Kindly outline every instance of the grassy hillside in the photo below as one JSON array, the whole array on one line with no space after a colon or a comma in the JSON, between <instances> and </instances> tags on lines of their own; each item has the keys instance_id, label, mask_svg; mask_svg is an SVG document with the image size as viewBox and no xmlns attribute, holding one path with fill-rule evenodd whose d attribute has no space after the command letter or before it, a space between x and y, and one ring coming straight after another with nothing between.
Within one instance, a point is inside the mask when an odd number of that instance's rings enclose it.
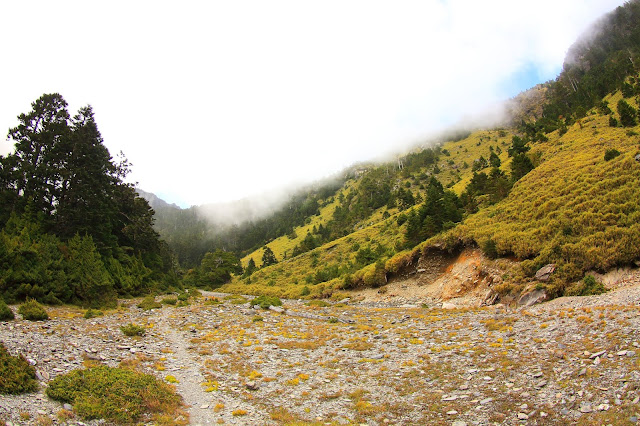
<instances>
[{"instance_id":1,"label":"grassy hillside","mask_svg":"<svg viewBox=\"0 0 640 426\"><path fill-rule=\"evenodd\" d=\"M323 203L319 210L319 214L309 217L304 225L300 226L294 228L294 233L289 235L280 236L268 244L276 258L280 260L290 256L296 246L302 243L307 234L312 232L313 228L321 225L325 226L331 218L338 204L336 197L331 197L325 200L321 200ZM252 257L256 265L260 265L264 249L261 248L253 252L242 258L242 263L245 267ZM341 192L345 193L350 192L353 182L347 182Z\"/></svg>"},{"instance_id":2,"label":"grassy hillside","mask_svg":"<svg viewBox=\"0 0 640 426\"><path fill-rule=\"evenodd\" d=\"M401 212L398 208L385 206L375 210L359 224L355 232L327 243L311 251L264 268L248 277L235 277L232 282L222 287L224 291L254 294L266 294L287 297L325 297L337 293L340 298L343 290L360 285L383 285L385 273L397 271L399 263L407 263L413 256L413 249L403 250L405 225L398 225L398 215L410 212L411 208ZM419 168L408 173L396 169L393 181L395 187L407 188L421 197L425 197L424 185L430 176L434 175L446 186L452 187L459 195L473 176L472 165L477 158L490 156L490 146L499 153L504 168L508 168L507 148L513 135L509 130L501 130L477 131L462 140L448 142L442 145L438 161L432 165ZM327 225L337 206L341 204L336 196L326 201L320 211L320 215L314 216L303 226L295 228L296 238L281 237L267 244L279 260L283 260L314 226ZM359 192L362 179L351 179L344 186L342 193ZM375 261L366 264L358 261L358 253L368 249L374 252ZM263 250L259 249L242 259L244 266L252 257L257 266L261 264ZM370 167L386 168L392 166L384 164Z\"/></svg>"},{"instance_id":3,"label":"grassy hillside","mask_svg":"<svg viewBox=\"0 0 640 426\"><path fill-rule=\"evenodd\" d=\"M435 238L439 241L475 241L481 246L490 240L494 242L499 254L505 256L511 255L523 260L522 276L529 276L546 263L555 262L560 266L554 290L557 295L562 292L564 283L581 278L586 271L594 269L602 271L618 265L629 264L640 257L640 163L633 158L640 152L640 127L609 127L609 117L592 110L588 116L572 125L563 136L557 130L548 135L550 140L533 145L532 155L540 159L540 164L516 184L508 198L475 214L445 236ZM621 154L609 160L604 159L607 150L616 150ZM606 98L613 106L621 97L620 92ZM637 107L636 101L629 102Z\"/></svg>"},{"instance_id":4,"label":"grassy hillside","mask_svg":"<svg viewBox=\"0 0 640 426\"><path fill-rule=\"evenodd\" d=\"M557 271L546 287L553 296L574 292L569 286L593 270L604 271L616 266L632 264L640 259L640 162L635 158L640 152L638 101L640 82L638 75L640 60L640 1L633 0L601 19L596 36L588 34L573 45L558 79L535 88L510 102L513 114L510 128L483 130L405 155L393 163L369 166L361 170L333 198L322 201L320 214L309 219L289 237L280 237L267 244L284 262L261 269L252 275L234 279L223 290L297 297L329 296L359 286L381 286L404 266L411 265L432 246L452 250L468 244L481 247L490 257L501 256L519 261L519 267L504 274L502 290L518 289L531 280L537 269L548 263L557 263ZM321 225L330 231L323 233L320 246L295 257L294 248ZM246 256L260 265L261 250Z\"/></svg>"},{"instance_id":5,"label":"grassy hillside","mask_svg":"<svg viewBox=\"0 0 640 426\"><path fill-rule=\"evenodd\" d=\"M640 127L610 127L609 116L592 109L586 117L576 122L562 134L557 130L547 135L548 141L531 143L529 156L537 167L515 184L508 197L469 216L459 226L412 249L402 250L403 233L407 225L398 226L399 209L383 207L375 211L366 221L366 226L346 236L325 244L312 251L258 271L249 278L234 278L233 282L222 288L227 291L249 293L263 293L288 297L320 297L338 293L355 285L376 286L384 284L384 276L391 274L417 258L423 247L439 244L448 247L462 243L483 246L490 240L494 243L500 256L511 256L523 261L520 270L507 280L513 283L524 282L546 263L555 262L559 267L555 278L549 285L550 291L557 295L563 292L567 283L579 279L590 269L605 270L617 265L628 264L640 257L640 163L633 158L640 152ZM460 196L473 176L472 163L481 156L488 158L491 147L502 160L501 169L508 172L510 161L507 151L517 129L478 130L462 140L443 143L438 163L438 179ZM337 198L322 207L320 216L314 216L306 226L296 228L297 239L281 237L268 245L279 255L290 250L314 225L327 224L338 203ZM424 196L421 187L426 177L434 172L433 167L426 167L408 175L398 174L395 185L411 187ZM366 265L358 264L356 257L361 248L370 248L374 251L382 246L376 261ZM358 191L360 180L350 180L345 191ZM622 96L617 92L605 99L615 106ZM605 160L606 150L616 150L621 154L609 160ZM244 261L251 257L260 265L261 250L248 255ZM628 100L632 106L638 106L635 100Z\"/></svg>"}]
</instances>

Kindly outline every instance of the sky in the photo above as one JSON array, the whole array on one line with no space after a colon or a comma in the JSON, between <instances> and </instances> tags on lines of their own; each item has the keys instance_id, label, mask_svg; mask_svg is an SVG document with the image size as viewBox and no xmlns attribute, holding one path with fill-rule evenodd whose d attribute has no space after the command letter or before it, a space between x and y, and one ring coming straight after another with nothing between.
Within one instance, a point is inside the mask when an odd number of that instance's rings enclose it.
<instances>
[{"instance_id":1,"label":"sky","mask_svg":"<svg viewBox=\"0 0 640 426\"><path fill-rule=\"evenodd\" d=\"M402 1L350 0L108 1L20 1L0 3L0 51L2 55L0 86L0 154L9 153L13 144L4 135L17 124L17 115L30 111L32 102L45 93L60 93L67 101L72 115L82 106L91 104L106 146L114 157L121 150L133 165L132 179L139 187L181 207L241 199L320 179L355 163L396 153L428 139L429 135L455 123L495 110L500 103L521 91L556 77L569 47L598 17L624 3L620 0L536 0L442 0Z\"/></svg>"}]
</instances>

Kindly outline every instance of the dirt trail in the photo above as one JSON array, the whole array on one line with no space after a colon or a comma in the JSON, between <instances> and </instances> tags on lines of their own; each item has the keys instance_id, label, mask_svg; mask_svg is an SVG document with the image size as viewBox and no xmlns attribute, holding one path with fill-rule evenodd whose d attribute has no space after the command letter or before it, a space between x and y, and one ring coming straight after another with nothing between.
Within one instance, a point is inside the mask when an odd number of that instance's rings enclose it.
<instances>
[{"instance_id":1,"label":"dirt trail","mask_svg":"<svg viewBox=\"0 0 640 426\"><path fill-rule=\"evenodd\" d=\"M203 391L202 383L206 381L195 357L188 349L189 343L184 336L180 333L179 328L167 315L171 312L165 309L160 312L157 325L159 332L164 335L166 342L172 353L167 354L167 375L172 375L177 379L176 388L178 392L183 398L185 403L188 407L190 418L190 424L194 425L213 424L214 420L207 409L211 403L211 396Z\"/></svg>"}]
</instances>

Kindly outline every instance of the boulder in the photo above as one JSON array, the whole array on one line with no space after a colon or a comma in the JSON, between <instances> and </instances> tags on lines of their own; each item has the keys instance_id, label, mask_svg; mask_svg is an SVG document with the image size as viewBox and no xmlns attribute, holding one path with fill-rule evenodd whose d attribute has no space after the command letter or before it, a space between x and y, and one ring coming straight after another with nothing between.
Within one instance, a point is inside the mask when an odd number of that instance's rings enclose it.
<instances>
[{"instance_id":1,"label":"boulder","mask_svg":"<svg viewBox=\"0 0 640 426\"><path fill-rule=\"evenodd\" d=\"M547 300L548 296L544 290L540 289L541 290L534 290L526 293L522 295L518 301L518 304L527 307L531 306L535 304L540 303Z\"/></svg>"},{"instance_id":2,"label":"boulder","mask_svg":"<svg viewBox=\"0 0 640 426\"><path fill-rule=\"evenodd\" d=\"M246 383L245 382L245 386L248 390L255 391L259 389L259 385L254 381L250 381Z\"/></svg>"},{"instance_id":3,"label":"boulder","mask_svg":"<svg viewBox=\"0 0 640 426\"><path fill-rule=\"evenodd\" d=\"M442 309L449 310L455 309L458 307L452 303L447 302L443 302L442 305Z\"/></svg>"},{"instance_id":4,"label":"boulder","mask_svg":"<svg viewBox=\"0 0 640 426\"><path fill-rule=\"evenodd\" d=\"M535 278L539 281L545 282L548 281L556 269L556 264L547 264L538 270L535 275Z\"/></svg>"}]
</instances>

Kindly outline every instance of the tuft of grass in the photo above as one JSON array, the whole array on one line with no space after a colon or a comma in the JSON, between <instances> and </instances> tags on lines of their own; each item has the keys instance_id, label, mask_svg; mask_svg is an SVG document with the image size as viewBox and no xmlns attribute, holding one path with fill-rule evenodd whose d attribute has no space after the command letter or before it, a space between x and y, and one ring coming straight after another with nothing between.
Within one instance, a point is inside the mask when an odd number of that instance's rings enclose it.
<instances>
[{"instance_id":1,"label":"tuft of grass","mask_svg":"<svg viewBox=\"0 0 640 426\"><path fill-rule=\"evenodd\" d=\"M74 370L67 374L56 377L49 383L46 393L52 399L72 405L75 412L85 420L104 419L108 421L123 424L132 424L142 421L146 423L162 417L177 417L183 404L181 398L170 385L166 384L152 376L128 369L101 366L84 370Z\"/></svg>"},{"instance_id":2,"label":"tuft of grass","mask_svg":"<svg viewBox=\"0 0 640 426\"><path fill-rule=\"evenodd\" d=\"M175 376L171 375L167 375L165 378L165 380L169 383L177 383L179 382Z\"/></svg>"},{"instance_id":3,"label":"tuft of grass","mask_svg":"<svg viewBox=\"0 0 640 426\"><path fill-rule=\"evenodd\" d=\"M161 304L174 305L176 305L178 301L178 299L174 297L166 297L161 300Z\"/></svg>"},{"instance_id":4,"label":"tuft of grass","mask_svg":"<svg viewBox=\"0 0 640 426\"><path fill-rule=\"evenodd\" d=\"M144 336L145 334L145 328L141 326L139 326L133 323L130 323L124 326L120 326L120 331L127 336Z\"/></svg>"},{"instance_id":5,"label":"tuft of grass","mask_svg":"<svg viewBox=\"0 0 640 426\"><path fill-rule=\"evenodd\" d=\"M258 305L263 309L269 309L270 306L281 306L282 304L281 300L278 298L279 297L262 295L263 296L256 297L252 302L253 305Z\"/></svg>"},{"instance_id":6,"label":"tuft of grass","mask_svg":"<svg viewBox=\"0 0 640 426\"><path fill-rule=\"evenodd\" d=\"M86 319L90 319L96 317L103 316L104 314L103 312L98 310L89 309L85 312L84 317Z\"/></svg>"},{"instance_id":7,"label":"tuft of grass","mask_svg":"<svg viewBox=\"0 0 640 426\"><path fill-rule=\"evenodd\" d=\"M41 321L48 320L49 316L47 312L43 306L33 299L28 299L25 303L21 304L17 312L22 315L24 319L32 321Z\"/></svg>"},{"instance_id":8,"label":"tuft of grass","mask_svg":"<svg viewBox=\"0 0 640 426\"><path fill-rule=\"evenodd\" d=\"M142 309L146 311L147 310L158 309L162 307L162 304L155 301L155 298L152 296L148 296L143 299L137 306L137 307Z\"/></svg>"},{"instance_id":9,"label":"tuft of grass","mask_svg":"<svg viewBox=\"0 0 640 426\"><path fill-rule=\"evenodd\" d=\"M22 355L18 356L11 356L3 343L0 342L0 394L21 394L36 391L38 387L35 374L35 369Z\"/></svg>"},{"instance_id":10,"label":"tuft of grass","mask_svg":"<svg viewBox=\"0 0 640 426\"><path fill-rule=\"evenodd\" d=\"M235 304L237 305L244 304L248 302L248 299L245 298L239 295L232 294L227 296L224 299L230 301L231 304Z\"/></svg>"},{"instance_id":11,"label":"tuft of grass","mask_svg":"<svg viewBox=\"0 0 640 426\"><path fill-rule=\"evenodd\" d=\"M313 299L315 300L311 300L305 304L308 306L319 307L327 307L331 306L330 303L327 302L323 300Z\"/></svg>"}]
</instances>

